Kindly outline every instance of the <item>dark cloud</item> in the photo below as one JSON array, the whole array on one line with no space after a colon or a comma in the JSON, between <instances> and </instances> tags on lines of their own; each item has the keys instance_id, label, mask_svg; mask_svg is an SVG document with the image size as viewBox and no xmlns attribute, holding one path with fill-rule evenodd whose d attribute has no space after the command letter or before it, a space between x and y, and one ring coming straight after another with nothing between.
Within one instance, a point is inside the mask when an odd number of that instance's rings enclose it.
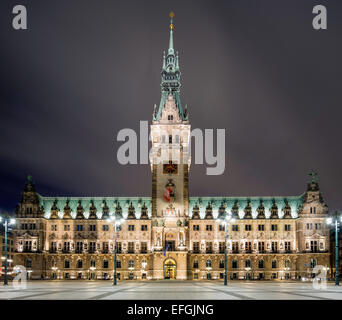
<instances>
[{"instance_id":1,"label":"dark cloud","mask_svg":"<svg viewBox=\"0 0 342 320\"><path fill-rule=\"evenodd\" d=\"M151 120L154 103L159 103L161 57L168 44L168 12L175 10L175 47L179 50L182 75L182 102L188 104L192 128L227 128L227 170L223 176L205 176L205 167L192 165L190 176L190 195L297 195L305 191L309 170L318 170L321 188L328 205L333 209L342 207L340 193L342 189L341 110L342 3L338 1L319 1L328 8L328 31L316 31L312 29L312 8L318 2L289 0L277 1L173 1L171 6L167 1L102 1L70 0L48 1L21 1L28 9L28 31L11 30L11 12L15 2L6 0L0 2L0 80L0 144L0 205L5 208L13 208L19 198L26 174L33 174L39 193L62 195L151 195L151 173L148 165L120 166L116 160L116 150L119 145L115 140L118 131L124 127L138 130L139 120Z\"/></svg>"}]
</instances>

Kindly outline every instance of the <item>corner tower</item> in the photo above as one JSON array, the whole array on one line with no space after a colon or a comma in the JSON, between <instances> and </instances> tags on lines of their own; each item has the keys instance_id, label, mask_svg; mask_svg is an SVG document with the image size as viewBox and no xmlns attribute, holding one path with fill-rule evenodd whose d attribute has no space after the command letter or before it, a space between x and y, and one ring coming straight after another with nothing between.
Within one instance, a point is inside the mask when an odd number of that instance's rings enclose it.
<instances>
[{"instance_id":1,"label":"corner tower","mask_svg":"<svg viewBox=\"0 0 342 320\"><path fill-rule=\"evenodd\" d=\"M174 260L177 270L173 275L178 279L186 279L186 253L188 246L188 230L187 232L189 199L188 186L188 176L190 164L189 148L190 128L186 106L183 110L180 97L180 73L178 52L174 51L173 38L174 28L173 19L174 15L171 11L170 17L169 44L167 54L163 53L161 77L161 99L158 107L154 106L153 118L151 128L152 149L150 155L150 161L152 173L152 192L153 248L154 252L166 250L169 257L174 252L178 252ZM155 271L154 278L165 278L164 256L157 254L155 262ZM179 258L183 255L178 251L183 251L184 259Z\"/></svg>"}]
</instances>

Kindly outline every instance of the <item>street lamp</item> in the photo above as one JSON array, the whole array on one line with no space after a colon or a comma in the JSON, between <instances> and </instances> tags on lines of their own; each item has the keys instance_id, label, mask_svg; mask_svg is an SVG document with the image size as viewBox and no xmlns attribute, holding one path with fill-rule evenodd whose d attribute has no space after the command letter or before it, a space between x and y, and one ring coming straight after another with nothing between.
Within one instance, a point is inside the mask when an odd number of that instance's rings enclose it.
<instances>
[{"instance_id":1,"label":"street lamp","mask_svg":"<svg viewBox=\"0 0 342 320\"><path fill-rule=\"evenodd\" d=\"M229 222L233 222L236 220L229 214L228 214L224 217L217 220L217 221L223 225L224 225L225 231L225 254L224 252L225 258L225 264L224 281L224 285L227 285L227 277L228 279L227 270L227 234L228 226Z\"/></svg>"},{"instance_id":2,"label":"street lamp","mask_svg":"<svg viewBox=\"0 0 342 320\"><path fill-rule=\"evenodd\" d=\"M8 239L7 233L8 235L8 229L10 225L14 225L16 221L14 220L16 219L11 218L7 215L6 217L1 217L0 215L0 224L2 221L5 228L5 250L4 265L5 269L4 276L4 286L8 285L7 271L8 267L8 246L7 241L8 243L7 237Z\"/></svg>"},{"instance_id":3,"label":"street lamp","mask_svg":"<svg viewBox=\"0 0 342 320\"><path fill-rule=\"evenodd\" d=\"M117 228L120 224L124 222L124 219L117 219L116 215L114 214L111 218L106 221L111 222L113 222L114 230L114 270L113 285L117 285L117 263Z\"/></svg>"},{"instance_id":4,"label":"street lamp","mask_svg":"<svg viewBox=\"0 0 342 320\"><path fill-rule=\"evenodd\" d=\"M338 229L340 221L341 223L342 221L342 216L336 211L333 217L330 217L326 219L326 221L328 225L335 224L335 285L339 287L339 252L338 233L339 229Z\"/></svg>"}]
</instances>

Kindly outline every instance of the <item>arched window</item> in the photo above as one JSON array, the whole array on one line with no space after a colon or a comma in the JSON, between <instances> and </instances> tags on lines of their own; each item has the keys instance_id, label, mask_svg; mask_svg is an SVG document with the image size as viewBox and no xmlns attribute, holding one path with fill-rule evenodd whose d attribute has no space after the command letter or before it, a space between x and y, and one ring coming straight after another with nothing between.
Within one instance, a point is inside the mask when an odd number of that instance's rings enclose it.
<instances>
[{"instance_id":1,"label":"arched window","mask_svg":"<svg viewBox=\"0 0 342 320\"><path fill-rule=\"evenodd\" d=\"M285 260L285 266L286 268L290 268L291 266L290 260L286 259L288 260Z\"/></svg>"},{"instance_id":2,"label":"arched window","mask_svg":"<svg viewBox=\"0 0 342 320\"><path fill-rule=\"evenodd\" d=\"M317 264L317 260L315 259L311 259L310 263L310 267L312 268L316 268L315 267Z\"/></svg>"},{"instance_id":3,"label":"arched window","mask_svg":"<svg viewBox=\"0 0 342 320\"><path fill-rule=\"evenodd\" d=\"M91 267L95 267L96 263L95 264L95 260L91 260Z\"/></svg>"},{"instance_id":4,"label":"arched window","mask_svg":"<svg viewBox=\"0 0 342 320\"><path fill-rule=\"evenodd\" d=\"M65 260L64 263L64 268L66 268L66 269L70 268L70 264L69 260Z\"/></svg>"},{"instance_id":5,"label":"arched window","mask_svg":"<svg viewBox=\"0 0 342 320\"><path fill-rule=\"evenodd\" d=\"M28 259L26 259L25 267L28 268L32 268L32 261L29 257Z\"/></svg>"},{"instance_id":6,"label":"arched window","mask_svg":"<svg viewBox=\"0 0 342 320\"><path fill-rule=\"evenodd\" d=\"M83 267L83 263L81 259L80 259L78 260L77 261L77 268L82 268Z\"/></svg>"},{"instance_id":7,"label":"arched window","mask_svg":"<svg viewBox=\"0 0 342 320\"><path fill-rule=\"evenodd\" d=\"M197 259L193 261L193 268L196 268L197 270L198 266L198 260Z\"/></svg>"},{"instance_id":8,"label":"arched window","mask_svg":"<svg viewBox=\"0 0 342 320\"><path fill-rule=\"evenodd\" d=\"M234 269L238 268L238 262L235 258L233 261L232 259L232 268Z\"/></svg>"},{"instance_id":9,"label":"arched window","mask_svg":"<svg viewBox=\"0 0 342 320\"><path fill-rule=\"evenodd\" d=\"M211 268L212 264L211 260L209 258L206 262L206 266L207 268Z\"/></svg>"},{"instance_id":10,"label":"arched window","mask_svg":"<svg viewBox=\"0 0 342 320\"><path fill-rule=\"evenodd\" d=\"M219 262L219 268L224 268L224 266L225 264L223 259L222 258Z\"/></svg>"},{"instance_id":11,"label":"arched window","mask_svg":"<svg viewBox=\"0 0 342 320\"><path fill-rule=\"evenodd\" d=\"M109 264L108 261L109 260L104 260L103 263L103 268L106 269L107 269Z\"/></svg>"},{"instance_id":12,"label":"arched window","mask_svg":"<svg viewBox=\"0 0 342 320\"><path fill-rule=\"evenodd\" d=\"M263 269L264 267L264 260L260 260L259 259L258 264L259 269Z\"/></svg>"},{"instance_id":13,"label":"arched window","mask_svg":"<svg viewBox=\"0 0 342 320\"><path fill-rule=\"evenodd\" d=\"M272 260L272 268L277 268L277 261L276 260Z\"/></svg>"},{"instance_id":14,"label":"arched window","mask_svg":"<svg viewBox=\"0 0 342 320\"><path fill-rule=\"evenodd\" d=\"M128 266L130 267L128 268L134 268L134 260L129 260Z\"/></svg>"},{"instance_id":15,"label":"arched window","mask_svg":"<svg viewBox=\"0 0 342 320\"><path fill-rule=\"evenodd\" d=\"M117 260L116 265L116 267L120 269L121 267L121 261L119 260Z\"/></svg>"},{"instance_id":16,"label":"arched window","mask_svg":"<svg viewBox=\"0 0 342 320\"><path fill-rule=\"evenodd\" d=\"M249 260L248 258L245 262L245 266L246 268L250 268L251 264L250 258Z\"/></svg>"}]
</instances>

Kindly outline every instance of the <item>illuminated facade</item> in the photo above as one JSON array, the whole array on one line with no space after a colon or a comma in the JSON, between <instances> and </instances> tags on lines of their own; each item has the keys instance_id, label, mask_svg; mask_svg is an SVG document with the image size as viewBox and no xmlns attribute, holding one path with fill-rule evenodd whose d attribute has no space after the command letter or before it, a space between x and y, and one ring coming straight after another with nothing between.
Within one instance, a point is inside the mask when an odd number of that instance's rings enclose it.
<instances>
[{"instance_id":1,"label":"illuminated facade","mask_svg":"<svg viewBox=\"0 0 342 320\"><path fill-rule=\"evenodd\" d=\"M27 181L21 200L16 210L17 226L15 232L15 264L25 265L30 271L30 277L40 279L113 279L114 255L114 226L106 220L112 215L124 219L117 233L117 248L118 255L117 270L119 279L222 279L224 271L224 249L225 229L217 220L230 213L236 220L228 225L227 249L228 253L228 278L233 279L296 279L307 276L315 265L329 266L329 229L324 222L329 210L322 199L315 172L308 184L306 192L299 196L279 197L189 197L188 180L191 160L189 154L190 125L187 108L182 106L180 96L180 79L179 58L173 47L173 26L171 18L168 54L163 55L161 98L159 106L155 106L151 126L152 148L150 159L152 174L152 196L143 198L121 197L45 197L37 193L31 177ZM159 158L162 153L171 154L170 161L160 163Z\"/></svg>"}]
</instances>

